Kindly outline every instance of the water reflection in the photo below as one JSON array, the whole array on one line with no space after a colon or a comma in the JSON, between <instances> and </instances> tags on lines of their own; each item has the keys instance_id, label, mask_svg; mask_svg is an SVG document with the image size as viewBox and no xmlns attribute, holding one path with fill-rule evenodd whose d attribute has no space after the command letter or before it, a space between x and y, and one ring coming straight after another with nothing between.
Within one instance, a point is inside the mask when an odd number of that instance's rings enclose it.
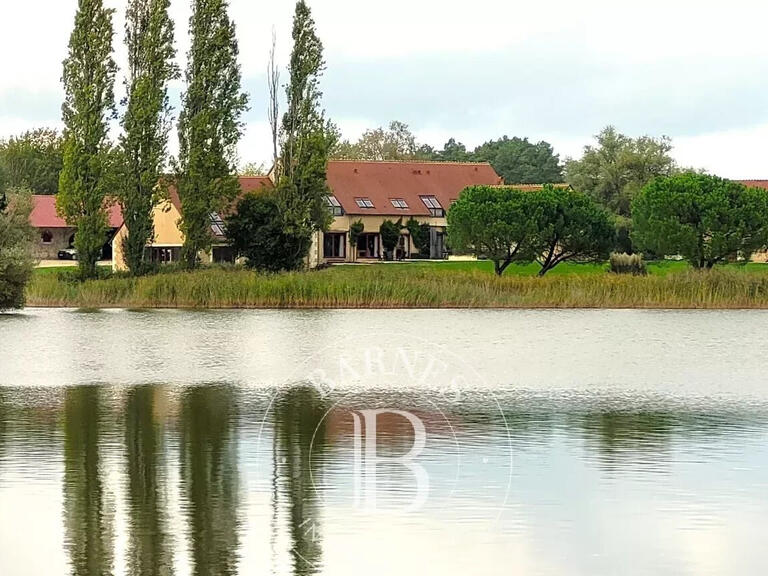
<instances>
[{"instance_id":1,"label":"water reflection","mask_svg":"<svg viewBox=\"0 0 768 576\"><path fill-rule=\"evenodd\" d=\"M419 411L436 443L424 460L432 481L429 503L419 515L364 516L352 509L347 408L356 401L323 396L307 385L268 391L220 385L180 387L142 385L124 388L101 386L71 388L50 392L0 387L0 500L3 522L23 531L26 505L14 503L31 482L40 497L59 494L62 507L48 507L34 519L34 530L57 525L66 553L65 565L54 556L41 559L50 574L213 575L277 574L342 576L361 573L505 574L512 568L527 573L615 573L622 570L627 556L604 551L636 551L643 571L669 575L684 572L748 573L768 559L763 547L750 547L750 527L768 522L765 494L768 487L768 404L717 406L691 399L684 405L649 398L591 399L557 398L509 393L500 397L504 420L486 397L469 394L446 415L431 413L424 398L398 399ZM498 524L482 524L478 510L498 512L499 502L491 493L506 486L507 470L493 456L509 432L514 444L515 464L509 508ZM12 549L7 533L0 528L0 575L26 574L35 547ZM413 442L411 429L386 418L382 423L382 452L402 453ZM713 532L727 551L737 544L748 548L733 570L703 559ZM464 481L454 485L454 435L463 445ZM389 498L394 502L411 497L401 485L407 474L395 478ZM365 406L380 405L393 395L385 391L365 397ZM257 438L266 441L263 455L257 448ZM657 540L674 543L660 549Z\"/></svg>"},{"instance_id":2,"label":"water reflection","mask_svg":"<svg viewBox=\"0 0 768 576\"><path fill-rule=\"evenodd\" d=\"M227 576L237 574L240 527L240 505L237 436L237 415L233 390L226 386L192 388L182 393L180 414L181 444L181 474L190 532L193 572L196 576Z\"/></svg>"},{"instance_id":3,"label":"water reflection","mask_svg":"<svg viewBox=\"0 0 768 576\"><path fill-rule=\"evenodd\" d=\"M321 480L321 471L316 467L323 461L326 435L324 419L329 406L314 387L302 386L279 392L275 400L274 419L274 466L277 473L278 492L274 501L278 507L280 492L286 497L290 521L291 553L294 575L307 576L317 573L322 563L322 525L321 512L313 482Z\"/></svg>"},{"instance_id":4,"label":"water reflection","mask_svg":"<svg viewBox=\"0 0 768 576\"><path fill-rule=\"evenodd\" d=\"M125 402L125 445L128 507L129 515L128 573L135 576L168 576L174 574L171 536L168 527L168 501L165 453L167 440L167 427L162 408L164 401L164 391L162 387L141 386L127 391Z\"/></svg>"},{"instance_id":5,"label":"water reflection","mask_svg":"<svg viewBox=\"0 0 768 576\"><path fill-rule=\"evenodd\" d=\"M102 455L104 431L107 421L103 411L101 391L98 387L79 387L66 390L63 410L64 444L64 518L67 545L73 574L77 576L98 576L113 574L114 526L114 504L105 486L105 474Z\"/></svg>"}]
</instances>

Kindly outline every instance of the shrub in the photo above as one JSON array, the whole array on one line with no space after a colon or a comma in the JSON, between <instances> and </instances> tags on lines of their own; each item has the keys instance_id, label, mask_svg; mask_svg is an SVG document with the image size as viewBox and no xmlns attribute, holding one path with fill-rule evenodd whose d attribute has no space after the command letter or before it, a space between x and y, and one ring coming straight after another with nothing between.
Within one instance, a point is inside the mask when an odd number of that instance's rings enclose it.
<instances>
[{"instance_id":1,"label":"shrub","mask_svg":"<svg viewBox=\"0 0 768 576\"><path fill-rule=\"evenodd\" d=\"M391 220L384 220L380 226L381 241L385 251L389 254L395 251L400 238L402 227L402 218L396 222L392 222Z\"/></svg>"},{"instance_id":2,"label":"shrub","mask_svg":"<svg viewBox=\"0 0 768 576\"><path fill-rule=\"evenodd\" d=\"M296 270L303 267L305 256L311 243L311 232L306 227L287 227L279 208L280 203L274 192L249 193L238 203L236 212L226 220L227 234L238 256L244 257L249 268L272 272L287 270Z\"/></svg>"},{"instance_id":3,"label":"shrub","mask_svg":"<svg viewBox=\"0 0 768 576\"><path fill-rule=\"evenodd\" d=\"M639 276L643 276L647 275L647 269L646 264L641 254L613 253L610 256L610 272L617 274L629 274Z\"/></svg>"},{"instance_id":4,"label":"shrub","mask_svg":"<svg viewBox=\"0 0 768 576\"><path fill-rule=\"evenodd\" d=\"M24 288L31 277L34 267L34 262L31 252L31 246L33 231L29 222L29 217L32 207L31 195L26 192L17 192L2 196L2 205L0 211L0 310L24 307Z\"/></svg>"}]
</instances>

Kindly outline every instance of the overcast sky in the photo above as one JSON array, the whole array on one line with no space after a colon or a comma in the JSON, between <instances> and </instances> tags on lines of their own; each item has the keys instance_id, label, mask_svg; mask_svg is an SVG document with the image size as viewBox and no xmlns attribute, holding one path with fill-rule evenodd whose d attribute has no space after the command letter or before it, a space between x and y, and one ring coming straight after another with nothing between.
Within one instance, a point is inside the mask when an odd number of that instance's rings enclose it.
<instances>
[{"instance_id":1,"label":"overcast sky","mask_svg":"<svg viewBox=\"0 0 768 576\"><path fill-rule=\"evenodd\" d=\"M684 165L703 168L730 178L768 178L768 44L763 33L768 16L768 3L761 0L731 0L722 3L703 0L553 0L538 2L511 0L474 0L468 4L441 0L310 0L329 65L323 83L325 107L346 137L354 138L366 129L397 119L408 123L421 140L440 148L452 136L471 147L504 134L551 142L562 157L575 155L607 123L630 135L671 135L677 159ZM0 10L0 138L40 125L59 126L62 92L59 80L77 0L3 0ZM270 145L266 117L266 69L272 25L277 28L281 62L285 62L290 48L291 0L231 0L231 14L237 25L245 87L252 100L240 153L241 161L268 161ZM187 23L190 0L171 0L181 64L187 49ZM123 62L122 15L126 0L104 0L118 9L116 46L118 62ZM183 85L174 86L176 96Z\"/></svg>"}]
</instances>

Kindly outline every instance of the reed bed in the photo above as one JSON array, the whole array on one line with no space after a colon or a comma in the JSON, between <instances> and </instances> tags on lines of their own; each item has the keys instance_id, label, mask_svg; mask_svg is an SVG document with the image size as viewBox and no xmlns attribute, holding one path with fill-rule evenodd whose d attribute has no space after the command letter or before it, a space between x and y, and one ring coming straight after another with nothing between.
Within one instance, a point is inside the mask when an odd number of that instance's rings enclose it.
<instances>
[{"instance_id":1,"label":"reed bed","mask_svg":"<svg viewBox=\"0 0 768 576\"><path fill-rule=\"evenodd\" d=\"M632 308L709 309L768 308L768 275L727 268L705 272L689 270L666 275L637 276L608 274L558 275L542 278L515 276L497 277L478 270L460 270L410 266L335 267L323 271L262 275L244 270L215 269L161 274L140 278L116 277L80 282L50 274L36 275L27 290L27 305L35 307L115 308Z\"/></svg>"}]
</instances>

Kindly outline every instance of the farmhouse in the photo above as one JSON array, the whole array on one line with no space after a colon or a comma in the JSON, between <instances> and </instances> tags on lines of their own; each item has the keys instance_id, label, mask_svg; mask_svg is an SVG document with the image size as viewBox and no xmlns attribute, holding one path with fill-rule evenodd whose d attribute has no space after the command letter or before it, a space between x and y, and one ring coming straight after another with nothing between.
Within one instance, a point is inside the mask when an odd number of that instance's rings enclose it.
<instances>
[{"instance_id":1,"label":"farmhouse","mask_svg":"<svg viewBox=\"0 0 768 576\"><path fill-rule=\"evenodd\" d=\"M34 195L33 200L33 208L30 218L30 222L37 231L37 236L34 243L34 257L40 260L50 260L57 259L59 251L74 247L74 240L75 228L68 225L63 219L58 216L56 209L56 196L50 195ZM105 260L111 258L111 248L110 241L115 232L122 226L123 222L121 211L119 205L113 205L109 211L109 225L110 229L105 239L105 246L102 256Z\"/></svg>"},{"instance_id":2,"label":"farmhouse","mask_svg":"<svg viewBox=\"0 0 768 576\"><path fill-rule=\"evenodd\" d=\"M176 187L170 187L167 200L154 209L153 218L155 233L154 239L147 249L150 261L164 264L178 262L181 258L181 250L184 240L179 224L181 217L181 202ZM210 253L200 255L202 262L234 262L235 258L226 238L223 215L212 213L210 217L213 246ZM127 268L123 254L122 241L128 232L126 226L122 225L115 236L113 243L113 269L122 271ZM267 177L240 177L240 183L242 194L273 188L273 182Z\"/></svg>"},{"instance_id":3,"label":"farmhouse","mask_svg":"<svg viewBox=\"0 0 768 576\"><path fill-rule=\"evenodd\" d=\"M310 267L326 263L382 259L384 255L379 228L386 219L397 223L401 218L404 226L410 218L429 227L429 245L420 251L407 230L403 228L395 256L401 258L415 257L441 259L445 256L446 211L466 187L476 185L498 185L503 181L488 163L412 162L330 161L327 178L331 193L327 199L328 207L334 215L334 220L328 231L316 233L310 255ZM362 223L362 231L355 240L354 244L350 244L350 231L354 223Z\"/></svg>"},{"instance_id":4,"label":"farmhouse","mask_svg":"<svg viewBox=\"0 0 768 576\"><path fill-rule=\"evenodd\" d=\"M402 258L415 257L441 259L445 256L446 211L466 187L474 185L500 185L502 180L488 163L329 161L327 179L330 191L326 204L334 219L328 231L315 233L308 263L311 268L326 263L381 259L385 256L381 240L380 227L385 220L396 222L402 220L403 227L396 256ZM181 205L177 191L171 187L168 200L154 210L155 239L147 248L152 262L171 263L180 260L183 236L178 224L181 217ZM201 254L202 262L232 262L236 258L228 244L222 214L211 214L211 233L214 238L211 254ZM240 177L242 194L274 188L274 184L269 177ZM122 240L127 232L126 226L121 226L113 240L113 267L121 271L126 267L122 252ZM417 247L405 226L411 218L428 230L428 246ZM355 224L362 224L362 231L351 245L350 232Z\"/></svg>"}]
</instances>

